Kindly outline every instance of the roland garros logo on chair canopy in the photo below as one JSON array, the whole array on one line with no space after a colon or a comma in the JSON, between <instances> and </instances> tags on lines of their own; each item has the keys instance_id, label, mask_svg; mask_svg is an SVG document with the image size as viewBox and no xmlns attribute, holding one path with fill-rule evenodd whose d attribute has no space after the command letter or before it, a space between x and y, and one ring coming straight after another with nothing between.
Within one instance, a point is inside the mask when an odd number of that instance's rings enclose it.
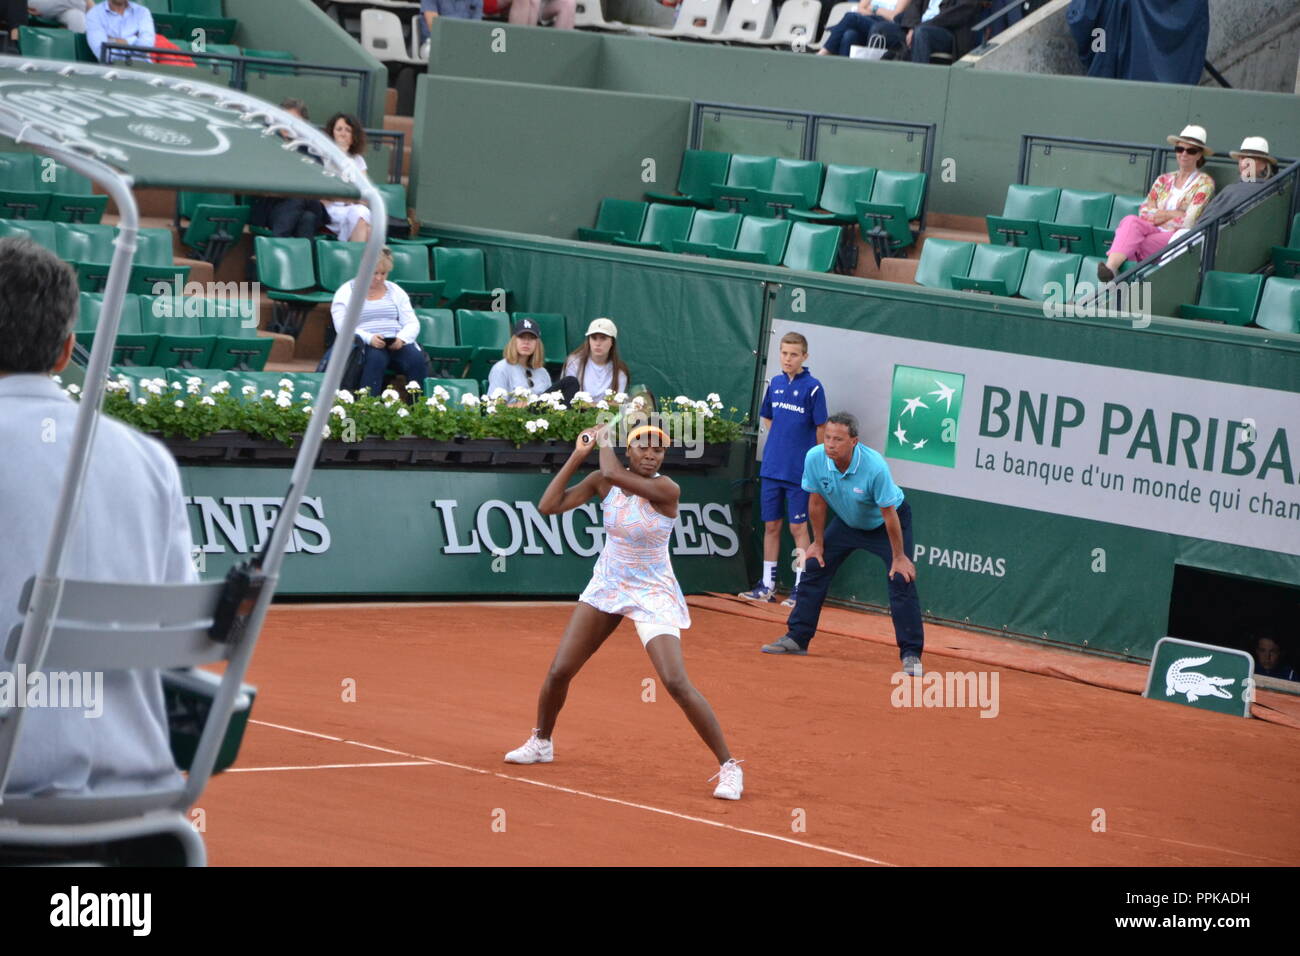
<instances>
[{"instance_id":1,"label":"roland garros logo on chair canopy","mask_svg":"<svg viewBox=\"0 0 1300 956\"><path fill-rule=\"evenodd\" d=\"M52 86L47 75L35 80L26 78L0 81L0 108L32 124L36 128L62 138L69 146L94 146L108 151L121 159L129 159L129 153L144 150L182 157L218 156L230 151L231 143L226 130L241 129L261 132L260 124L242 121L236 112L165 89L152 90L133 83L130 88L114 89L101 85L82 85L74 81ZM122 150L111 149L114 143Z\"/></svg>"}]
</instances>

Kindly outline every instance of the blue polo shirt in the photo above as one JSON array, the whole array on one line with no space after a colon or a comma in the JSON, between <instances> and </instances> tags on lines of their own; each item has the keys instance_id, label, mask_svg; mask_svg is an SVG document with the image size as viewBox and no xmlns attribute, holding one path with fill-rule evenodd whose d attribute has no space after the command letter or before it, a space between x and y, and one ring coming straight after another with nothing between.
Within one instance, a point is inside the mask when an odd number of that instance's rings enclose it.
<instances>
[{"instance_id":1,"label":"blue polo shirt","mask_svg":"<svg viewBox=\"0 0 1300 956\"><path fill-rule=\"evenodd\" d=\"M760 409L760 417L772 420L772 426L765 445L760 476L799 484L803 476L805 456L810 448L817 444L816 429L827 421L828 414L824 388L805 366L792 380L782 370L770 381Z\"/></svg>"},{"instance_id":2,"label":"blue polo shirt","mask_svg":"<svg viewBox=\"0 0 1300 956\"><path fill-rule=\"evenodd\" d=\"M899 507L904 501L904 492L893 482L886 460L878 453L860 442L855 447L851 462L846 472L840 472L825 450L825 445L818 445L809 450L805 458L802 482L802 489L820 494L835 514L849 526L862 530L874 530L884 524L880 507Z\"/></svg>"}]
</instances>

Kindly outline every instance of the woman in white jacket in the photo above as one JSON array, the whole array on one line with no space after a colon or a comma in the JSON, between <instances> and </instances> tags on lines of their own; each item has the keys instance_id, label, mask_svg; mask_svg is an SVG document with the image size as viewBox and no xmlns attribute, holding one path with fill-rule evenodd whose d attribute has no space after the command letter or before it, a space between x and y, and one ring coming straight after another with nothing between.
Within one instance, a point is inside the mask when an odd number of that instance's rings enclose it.
<instances>
[{"instance_id":1,"label":"woman in white jacket","mask_svg":"<svg viewBox=\"0 0 1300 956\"><path fill-rule=\"evenodd\" d=\"M385 372L391 368L402 373L410 381L420 382L427 374L428 366L427 357L415 340L419 333L419 323L406 292L386 278L394 265L391 250L385 247L381 253L367 290L356 332L356 339L364 349L359 387L369 388L370 394L377 395L381 390ZM353 294L354 279L339 287L334 296L331 311L336 332L340 330L346 310Z\"/></svg>"}]
</instances>

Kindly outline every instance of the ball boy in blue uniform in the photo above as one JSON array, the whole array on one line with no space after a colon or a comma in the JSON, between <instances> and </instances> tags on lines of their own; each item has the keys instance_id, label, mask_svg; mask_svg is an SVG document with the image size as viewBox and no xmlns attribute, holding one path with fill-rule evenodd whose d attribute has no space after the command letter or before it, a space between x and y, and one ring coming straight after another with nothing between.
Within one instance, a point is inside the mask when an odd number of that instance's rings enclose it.
<instances>
[{"instance_id":1,"label":"ball boy in blue uniform","mask_svg":"<svg viewBox=\"0 0 1300 956\"><path fill-rule=\"evenodd\" d=\"M775 578L783 511L788 519L792 536L800 552L806 552L810 543L808 527L808 494L802 487L804 461L809 449L821 444L828 413L824 387L803 365L808 356L807 340L802 334L791 332L783 336L780 343L781 372L770 381L760 409L761 422L768 432L760 473L761 487L760 514L765 526L762 578L754 589L739 596L757 601L775 602ZM791 607L795 605L802 570L797 570L795 589L782 604Z\"/></svg>"}]
</instances>

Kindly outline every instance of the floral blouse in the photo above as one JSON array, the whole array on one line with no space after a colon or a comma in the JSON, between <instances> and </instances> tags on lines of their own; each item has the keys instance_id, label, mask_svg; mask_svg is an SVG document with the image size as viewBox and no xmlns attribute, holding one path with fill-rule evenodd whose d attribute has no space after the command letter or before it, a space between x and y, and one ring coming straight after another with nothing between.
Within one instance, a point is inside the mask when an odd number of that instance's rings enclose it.
<instances>
[{"instance_id":1,"label":"floral blouse","mask_svg":"<svg viewBox=\"0 0 1300 956\"><path fill-rule=\"evenodd\" d=\"M1164 231L1191 228L1214 194L1216 186L1212 178L1203 170L1199 170L1184 188L1175 208L1182 213L1159 226ZM1169 209L1169 201L1177 190L1175 186L1176 171L1160 175L1154 183L1145 201L1141 204L1139 212L1141 216L1146 217L1157 211Z\"/></svg>"}]
</instances>

